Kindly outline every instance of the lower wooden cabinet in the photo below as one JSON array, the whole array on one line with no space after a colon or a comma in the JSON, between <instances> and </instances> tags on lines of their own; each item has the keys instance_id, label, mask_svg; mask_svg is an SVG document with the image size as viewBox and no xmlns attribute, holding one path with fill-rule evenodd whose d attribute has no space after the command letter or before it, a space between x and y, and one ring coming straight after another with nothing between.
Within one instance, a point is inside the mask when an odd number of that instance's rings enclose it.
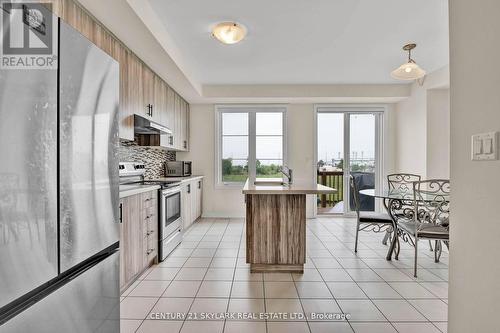
<instances>
[{"instance_id":1,"label":"lower wooden cabinet","mask_svg":"<svg viewBox=\"0 0 500 333\"><path fill-rule=\"evenodd\" d=\"M182 194L181 192L182 198L181 209L182 213L183 225L184 231L188 228L201 216L202 212L202 199L203 177L183 182L181 186Z\"/></svg>"},{"instance_id":2,"label":"lower wooden cabinet","mask_svg":"<svg viewBox=\"0 0 500 333\"><path fill-rule=\"evenodd\" d=\"M121 199L120 203L122 220L120 232L120 287L122 290L126 288L147 268L153 263L157 261L158 251L158 192L155 190L127 197Z\"/></svg>"}]
</instances>

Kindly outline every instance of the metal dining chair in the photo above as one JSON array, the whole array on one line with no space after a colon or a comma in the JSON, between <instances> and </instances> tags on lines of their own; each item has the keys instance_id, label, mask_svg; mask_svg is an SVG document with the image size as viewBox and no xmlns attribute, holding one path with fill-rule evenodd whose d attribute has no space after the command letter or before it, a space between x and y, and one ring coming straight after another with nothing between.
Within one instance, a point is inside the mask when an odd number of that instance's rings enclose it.
<instances>
[{"instance_id":1,"label":"metal dining chair","mask_svg":"<svg viewBox=\"0 0 500 333\"><path fill-rule=\"evenodd\" d=\"M411 193L413 186L413 182L422 180L420 175L408 173L395 173L387 175L388 188L389 190L407 192ZM413 200L402 200L397 210L392 212L396 220L403 218L404 219L412 218L413 206ZM387 232L383 240L383 244L385 245L391 234ZM413 199L411 196L409 199Z\"/></svg>"},{"instance_id":2,"label":"metal dining chair","mask_svg":"<svg viewBox=\"0 0 500 333\"><path fill-rule=\"evenodd\" d=\"M420 175L405 173L396 173L387 175L387 178L389 190L394 190L409 191L413 190L413 182L422 180Z\"/></svg>"},{"instance_id":3,"label":"metal dining chair","mask_svg":"<svg viewBox=\"0 0 500 333\"><path fill-rule=\"evenodd\" d=\"M406 220L399 220L396 224L404 241L408 241L413 245L415 250L414 265L414 277L417 277L418 240L423 239L431 241L435 240L434 249L435 262L439 262L442 251L442 242L449 248L449 205L450 184L449 180L437 179L432 180L418 181L413 183L414 206L414 219L410 221Z\"/></svg>"},{"instance_id":4,"label":"metal dining chair","mask_svg":"<svg viewBox=\"0 0 500 333\"><path fill-rule=\"evenodd\" d=\"M350 179L350 185L353 196L355 209L357 217L356 233L355 244L355 252L357 252L359 231L363 231L384 232L391 233L393 229L393 222L390 216L386 213L380 213L369 211L360 211L360 205L359 192L356 184L355 179L351 174Z\"/></svg>"}]
</instances>

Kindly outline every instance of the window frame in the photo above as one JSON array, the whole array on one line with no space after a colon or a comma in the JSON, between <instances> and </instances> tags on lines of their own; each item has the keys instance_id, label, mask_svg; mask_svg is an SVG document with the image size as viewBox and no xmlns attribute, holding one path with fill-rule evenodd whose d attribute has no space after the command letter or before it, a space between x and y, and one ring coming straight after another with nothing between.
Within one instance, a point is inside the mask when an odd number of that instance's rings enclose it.
<instances>
[{"instance_id":1,"label":"window frame","mask_svg":"<svg viewBox=\"0 0 500 333\"><path fill-rule=\"evenodd\" d=\"M222 181L222 155L223 151L222 147L223 141L222 113L248 113L248 178L255 179L256 175L256 113L266 113L264 112L275 113L281 112L283 114L282 121L282 137L283 165L287 165L288 159L288 153L287 144L288 140L287 133L287 106L274 104L270 105L243 105L221 104L215 106L215 173L214 177L215 183L215 188L220 189L243 188L245 182L226 182Z\"/></svg>"}]
</instances>

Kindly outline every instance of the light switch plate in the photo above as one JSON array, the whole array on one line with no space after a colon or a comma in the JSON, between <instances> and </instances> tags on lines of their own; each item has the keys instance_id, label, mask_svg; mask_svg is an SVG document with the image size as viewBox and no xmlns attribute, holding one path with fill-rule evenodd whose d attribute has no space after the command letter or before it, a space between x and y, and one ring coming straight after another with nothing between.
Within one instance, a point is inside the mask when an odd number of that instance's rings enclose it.
<instances>
[{"instance_id":1,"label":"light switch plate","mask_svg":"<svg viewBox=\"0 0 500 333\"><path fill-rule=\"evenodd\" d=\"M498 132L490 132L488 133L477 134L472 136L472 152L471 156L472 160L479 161L489 161L498 159Z\"/></svg>"}]
</instances>

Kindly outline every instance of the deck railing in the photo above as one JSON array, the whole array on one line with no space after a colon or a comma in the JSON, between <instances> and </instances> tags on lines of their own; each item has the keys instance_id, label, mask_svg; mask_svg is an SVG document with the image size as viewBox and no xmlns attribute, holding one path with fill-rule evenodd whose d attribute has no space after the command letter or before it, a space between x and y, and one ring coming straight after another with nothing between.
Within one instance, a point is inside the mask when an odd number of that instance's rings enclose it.
<instances>
[{"instance_id":1,"label":"deck railing","mask_svg":"<svg viewBox=\"0 0 500 333\"><path fill-rule=\"evenodd\" d=\"M319 195L321 204L321 207L332 207L339 202L343 201L344 179L344 175L343 171L322 171L318 170L317 173L318 181L317 179L318 184L328 186L337 189L337 193L333 194L323 194Z\"/></svg>"}]
</instances>

